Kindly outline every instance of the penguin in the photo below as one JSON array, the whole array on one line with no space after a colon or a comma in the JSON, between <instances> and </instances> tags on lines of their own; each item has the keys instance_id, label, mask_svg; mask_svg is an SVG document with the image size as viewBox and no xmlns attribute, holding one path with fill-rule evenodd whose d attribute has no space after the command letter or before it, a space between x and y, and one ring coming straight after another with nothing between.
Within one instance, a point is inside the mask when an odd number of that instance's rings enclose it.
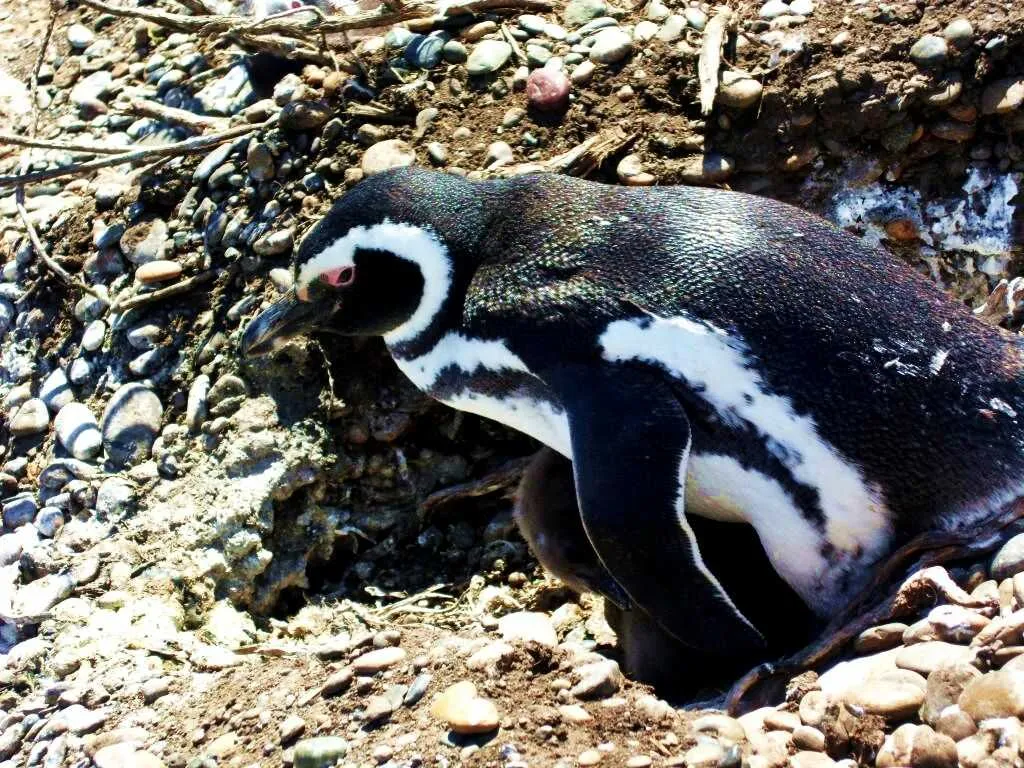
<instances>
[{"instance_id":1,"label":"penguin","mask_svg":"<svg viewBox=\"0 0 1024 768\"><path fill-rule=\"evenodd\" d=\"M708 654L758 654L767 648L763 633L726 587L723 570L743 570L745 562L709 565L694 522L701 517L754 533L766 563L813 614L826 620L850 601L899 545L924 532L972 530L1020 495L1024 479L1022 341L976 320L968 309L905 264L812 214L770 199L719 189L684 187L628 188L546 173L476 181L443 172L406 168L371 176L341 197L300 243L293 290L250 322L240 339L243 353L266 354L290 336L327 325L336 333L382 337L395 363L422 391L455 408L501 422L537 439L571 461L580 517L596 557L630 601L678 642Z\"/></svg>"}]
</instances>

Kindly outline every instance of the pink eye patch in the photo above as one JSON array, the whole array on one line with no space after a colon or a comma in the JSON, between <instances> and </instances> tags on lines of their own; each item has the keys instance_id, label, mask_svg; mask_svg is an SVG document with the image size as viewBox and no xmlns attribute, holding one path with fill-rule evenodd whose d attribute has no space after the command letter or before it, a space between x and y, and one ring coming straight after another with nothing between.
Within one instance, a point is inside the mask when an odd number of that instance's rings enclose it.
<instances>
[{"instance_id":1,"label":"pink eye patch","mask_svg":"<svg viewBox=\"0 0 1024 768\"><path fill-rule=\"evenodd\" d=\"M333 287L341 287L349 285L354 281L355 271L353 267L345 267L343 268L338 268L325 271L320 276L321 281Z\"/></svg>"}]
</instances>

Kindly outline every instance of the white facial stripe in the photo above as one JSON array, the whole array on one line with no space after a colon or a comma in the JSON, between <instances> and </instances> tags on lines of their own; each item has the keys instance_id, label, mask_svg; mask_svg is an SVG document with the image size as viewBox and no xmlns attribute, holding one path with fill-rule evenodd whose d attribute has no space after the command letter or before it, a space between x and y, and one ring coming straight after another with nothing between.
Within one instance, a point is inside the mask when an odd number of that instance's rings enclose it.
<instances>
[{"instance_id":1,"label":"white facial stripe","mask_svg":"<svg viewBox=\"0 0 1024 768\"><path fill-rule=\"evenodd\" d=\"M732 456L714 454L692 454L687 474L686 507L689 513L717 520L748 523L755 528L767 555L775 570L814 611L823 612L828 610L831 595L828 582L832 570L828 561L820 555L821 536L805 518L791 497L777 481L753 470L747 470Z\"/></svg>"},{"instance_id":2,"label":"white facial stripe","mask_svg":"<svg viewBox=\"0 0 1024 768\"><path fill-rule=\"evenodd\" d=\"M418 265L424 280L423 296L418 307L409 320L385 336L390 343L410 340L427 328L444 303L451 283L453 267L447 249L431 231L408 224L385 221L381 224L355 227L301 266L296 282L296 290L299 295L323 273L354 266L354 255L357 249L377 250L387 252Z\"/></svg>"},{"instance_id":3,"label":"white facial stripe","mask_svg":"<svg viewBox=\"0 0 1024 768\"><path fill-rule=\"evenodd\" d=\"M659 365L693 385L726 423L747 422L755 428L797 481L817 490L826 520L826 536L835 547L851 552L863 548L863 554L882 553L890 533L889 516L879 491L869 487L859 470L840 456L833 447L822 440L812 418L796 414L789 399L769 393L741 341L714 327L685 317L662 318L652 317L646 327L638 320L612 321L599 339L608 361L642 360Z\"/></svg>"}]
</instances>

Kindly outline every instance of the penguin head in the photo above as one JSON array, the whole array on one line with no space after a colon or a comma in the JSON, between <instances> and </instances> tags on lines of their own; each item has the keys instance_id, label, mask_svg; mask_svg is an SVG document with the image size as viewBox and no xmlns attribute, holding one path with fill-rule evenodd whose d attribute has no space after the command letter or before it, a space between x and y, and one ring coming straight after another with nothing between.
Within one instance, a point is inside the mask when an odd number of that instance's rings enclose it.
<instances>
[{"instance_id":1,"label":"penguin head","mask_svg":"<svg viewBox=\"0 0 1024 768\"><path fill-rule=\"evenodd\" d=\"M254 319L243 334L242 351L248 355L264 354L277 348L284 340L327 324L338 334L358 336L383 336L390 342L408 341L427 329L448 304L454 286L468 283L474 268L479 239L480 199L474 184L455 176L422 170L404 169L374 175L345 194L305 237L298 250L292 291Z\"/></svg>"}]
</instances>

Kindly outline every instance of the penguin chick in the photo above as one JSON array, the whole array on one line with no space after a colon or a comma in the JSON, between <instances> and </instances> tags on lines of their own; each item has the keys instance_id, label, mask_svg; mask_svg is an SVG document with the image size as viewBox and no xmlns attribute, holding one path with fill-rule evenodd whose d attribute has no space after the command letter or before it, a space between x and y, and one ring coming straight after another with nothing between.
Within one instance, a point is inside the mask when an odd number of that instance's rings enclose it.
<instances>
[{"instance_id":1,"label":"penguin chick","mask_svg":"<svg viewBox=\"0 0 1024 768\"><path fill-rule=\"evenodd\" d=\"M410 167L372 176L341 197L298 248L294 291L251 321L241 344L247 353L268 353L289 336L328 324L338 333L382 337L395 363L421 390L452 407L492 419L537 439L572 461L581 522L601 564L635 605L682 644L716 655L766 653L765 635L728 583L740 560L712 562L701 519L752 534L780 581L822 620L834 615L857 595L893 551L922 533L978 530L1024 492L1024 341L977 321L968 309L898 260L805 211L769 199L703 187L616 187L548 173L482 182ZM759 603L776 599L766 581Z\"/></svg>"},{"instance_id":2,"label":"penguin chick","mask_svg":"<svg viewBox=\"0 0 1024 768\"><path fill-rule=\"evenodd\" d=\"M521 534L543 567L577 593L592 592L600 594L623 609L630 608L629 598L600 562L586 534L579 512L571 463L552 449L544 447L534 456L524 473L517 491L514 507L514 517Z\"/></svg>"}]
</instances>

